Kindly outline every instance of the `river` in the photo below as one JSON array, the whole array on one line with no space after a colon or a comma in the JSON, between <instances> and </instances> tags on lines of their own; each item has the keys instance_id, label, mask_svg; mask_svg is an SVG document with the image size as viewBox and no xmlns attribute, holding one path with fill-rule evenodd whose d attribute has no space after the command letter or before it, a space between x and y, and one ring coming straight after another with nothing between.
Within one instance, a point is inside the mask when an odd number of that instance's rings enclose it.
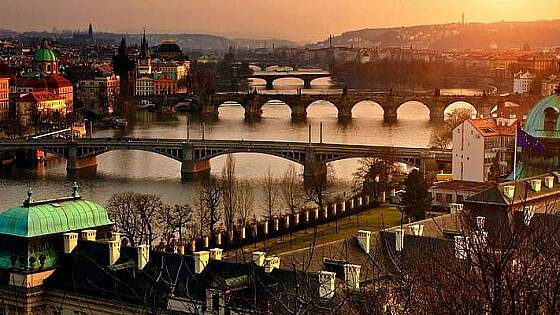
<instances>
[{"instance_id":1,"label":"river","mask_svg":"<svg viewBox=\"0 0 560 315\"><path fill-rule=\"evenodd\" d=\"M383 110L374 102L363 102L356 105L352 112L353 118L350 123L342 125L338 123L336 108L331 103L318 101L309 107L307 123L292 123L289 106L281 103L269 103L264 106L262 118L259 122L245 122L243 107L233 104L227 104L220 107L218 121L204 123L205 139L231 139L297 141L308 141L308 125L312 125L312 141L319 141L319 125L323 121L323 141L332 143L364 144L421 147L428 146L432 129L429 119L429 110L419 102L408 102L398 109L398 124L389 126L383 125ZM104 204L113 193L127 191L159 194L167 203L178 204L190 202L194 187L193 183L183 182L180 177L180 163L153 153L125 150L108 152L97 157L98 166L96 175L81 176L77 179L83 197ZM64 160L51 160L40 164L34 169L19 169L14 166L0 168L0 210L19 205L25 199L27 187L33 187L35 200L69 195L72 179L67 177ZM163 114L144 112L137 112L135 123L124 132L111 129L93 131L95 137L124 136L154 138L186 138L187 115L183 114ZM239 153L235 155L237 176L257 182L270 168L273 174L280 176L286 171L292 162L268 155ZM331 163L331 169L338 183L349 183L358 164L356 158ZM203 123L193 119L190 123L190 138L201 138ZM224 165L225 155L211 160L212 174L219 174ZM328 88L329 80L320 81L313 89ZM288 83L276 88L293 89L293 81Z\"/></svg>"}]
</instances>

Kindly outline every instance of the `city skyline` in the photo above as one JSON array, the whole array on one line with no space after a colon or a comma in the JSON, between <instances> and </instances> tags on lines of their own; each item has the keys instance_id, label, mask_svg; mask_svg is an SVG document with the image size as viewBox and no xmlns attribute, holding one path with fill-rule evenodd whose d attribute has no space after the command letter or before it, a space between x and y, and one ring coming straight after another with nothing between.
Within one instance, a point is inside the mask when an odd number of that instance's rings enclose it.
<instances>
[{"instance_id":1,"label":"city skyline","mask_svg":"<svg viewBox=\"0 0 560 315\"><path fill-rule=\"evenodd\" d=\"M398 0L382 0L375 4L366 0L356 0L343 5L337 0L322 0L319 11L317 1L309 1L302 3L293 0L265 3L253 0L244 0L240 3L225 3L219 0L203 1L196 0L188 1L169 0L161 1L141 1L124 0L116 3L105 0L99 1L82 1L78 3L66 0L62 0L43 8L38 0L29 0L24 2L9 1L3 4L3 9L0 13L1 27L18 31L63 29L78 30L87 30L88 23L93 23L96 31L121 32L128 33L139 32L145 27L152 32L163 33L205 33L240 38L254 38L258 39L275 38L287 39L302 42L311 42L325 39L330 34L338 34L348 31L367 28L404 26L460 22L464 12L466 22L480 22L546 20L558 18L556 13L560 7L559 3L553 4L545 0L518 0L514 1L498 0L493 1L471 0L456 1L449 3L437 0L421 0L414 3ZM205 14L191 14L191 12L200 12ZM41 6L41 11L33 9ZM118 19L126 15L128 19ZM64 14L71 10L72 15Z\"/></svg>"}]
</instances>

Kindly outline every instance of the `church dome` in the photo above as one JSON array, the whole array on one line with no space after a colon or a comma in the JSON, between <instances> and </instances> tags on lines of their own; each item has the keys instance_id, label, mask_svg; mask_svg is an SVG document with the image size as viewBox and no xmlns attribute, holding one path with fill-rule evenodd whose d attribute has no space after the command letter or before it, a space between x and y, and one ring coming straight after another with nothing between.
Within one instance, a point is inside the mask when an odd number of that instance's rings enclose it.
<instances>
[{"instance_id":1,"label":"church dome","mask_svg":"<svg viewBox=\"0 0 560 315\"><path fill-rule=\"evenodd\" d=\"M543 138L560 138L560 123L559 119L560 109L560 94L553 94L542 99L532 108L527 117L525 125L525 131L526 131L533 136Z\"/></svg>"},{"instance_id":2,"label":"church dome","mask_svg":"<svg viewBox=\"0 0 560 315\"><path fill-rule=\"evenodd\" d=\"M163 41L158 45L157 50L158 53L181 53L181 49L180 48L176 43L175 41L170 40L166 40L164 41Z\"/></svg>"},{"instance_id":3,"label":"church dome","mask_svg":"<svg viewBox=\"0 0 560 315\"><path fill-rule=\"evenodd\" d=\"M56 55L55 54L51 49L45 48L41 48L37 50L36 50L33 56L33 61L37 63L38 62L53 62L57 61Z\"/></svg>"},{"instance_id":4,"label":"church dome","mask_svg":"<svg viewBox=\"0 0 560 315\"><path fill-rule=\"evenodd\" d=\"M33 202L29 203L19 207L12 208L0 213L0 235L7 235L19 237L28 238L54 234L60 234L68 232L107 226L112 224L105 208L99 204L76 197L65 198Z\"/></svg>"}]
</instances>

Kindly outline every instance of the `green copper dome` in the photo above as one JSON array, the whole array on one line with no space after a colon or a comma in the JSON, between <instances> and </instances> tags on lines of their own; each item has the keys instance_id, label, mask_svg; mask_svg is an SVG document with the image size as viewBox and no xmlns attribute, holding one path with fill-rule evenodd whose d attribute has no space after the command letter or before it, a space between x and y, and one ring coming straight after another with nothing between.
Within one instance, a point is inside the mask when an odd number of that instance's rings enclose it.
<instances>
[{"instance_id":1,"label":"green copper dome","mask_svg":"<svg viewBox=\"0 0 560 315\"><path fill-rule=\"evenodd\" d=\"M36 50L33 56L33 61L36 62L52 62L57 61L56 55L55 54L51 49L45 48L39 48L41 49Z\"/></svg>"},{"instance_id":2,"label":"green copper dome","mask_svg":"<svg viewBox=\"0 0 560 315\"><path fill-rule=\"evenodd\" d=\"M0 235L8 235L27 238L68 232L105 226L112 224L104 207L96 203L82 199L78 197L71 197L59 199L36 202L30 202L28 206L24 206L8 209L0 214Z\"/></svg>"},{"instance_id":3,"label":"green copper dome","mask_svg":"<svg viewBox=\"0 0 560 315\"><path fill-rule=\"evenodd\" d=\"M560 95L554 94L544 98L535 105L528 114L525 126L525 131L526 131L533 136L537 137L552 138L560 138L560 121L559 117L560 109Z\"/></svg>"}]
</instances>

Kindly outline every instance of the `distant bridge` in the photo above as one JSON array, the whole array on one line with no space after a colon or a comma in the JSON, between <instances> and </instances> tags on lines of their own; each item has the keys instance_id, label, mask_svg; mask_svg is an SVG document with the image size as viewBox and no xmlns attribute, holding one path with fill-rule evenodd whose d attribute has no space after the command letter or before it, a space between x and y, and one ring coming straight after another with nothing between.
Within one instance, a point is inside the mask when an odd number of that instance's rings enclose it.
<instances>
[{"instance_id":1,"label":"distant bridge","mask_svg":"<svg viewBox=\"0 0 560 315\"><path fill-rule=\"evenodd\" d=\"M253 71L253 73L247 77L266 80L266 85L267 89L273 89L273 84L275 80L285 78L297 78L303 80L304 84L304 88L308 89L311 88L311 82L316 79L321 78L331 77L331 73L327 71Z\"/></svg>"},{"instance_id":2,"label":"distant bridge","mask_svg":"<svg viewBox=\"0 0 560 315\"><path fill-rule=\"evenodd\" d=\"M47 152L66 159L68 172L97 166L96 156L114 150L138 150L156 153L175 160L181 162L181 174L183 178L190 179L210 172L210 159L229 153L258 153L276 156L289 160L304 166L304 178L309 181L326 174L326 163L344 159L370 157L391 158L397 161L426 170L430 169L437 170L438 163L451 163L451 151L433 151L427 148L416 148L339 144L295 142L269 141L217 140L192 140L170 139L94 138L71 141L63 139L9 140L0 141L0 151L37 150Z\"/></svg>"},{"instance_id":3,"label":"distant bridge","mask_svg":"<svg viewBox=\"0 0 560 315\"><path fill-rule=\"evenodd\" d=\"M202 107L203 116L218 118L218 108L226 102L234 102L240 104L245 109L245 118L250 119L259 118L262 113L262 108L268 101L279 101L288 105L291 110L291 115L294 120L304 120L307 116L307 108L316 101L326 101L332 103L337 110L339 119L346 122L352 118L352 110L355 105L363 101L371 101L377 103L383 110L385 123L395 123L397 119L397 111L403 104L412 101L417 101L425 105L430 110L430 122L442 122L444 118L444 111L449 105L461 101L471 104L476 109L478 114L487 117L495 106L508 102L518 103L522 106L529 106L538 102L539 96L521 94L503 95L478 95L472 96L450 95L420 94L396 94L373 92L351 92L319 93L315 94L307 93L287 94L260 93L253 92L245 93L218 93L210 95Z\"/></svg>"}]
</instances>

